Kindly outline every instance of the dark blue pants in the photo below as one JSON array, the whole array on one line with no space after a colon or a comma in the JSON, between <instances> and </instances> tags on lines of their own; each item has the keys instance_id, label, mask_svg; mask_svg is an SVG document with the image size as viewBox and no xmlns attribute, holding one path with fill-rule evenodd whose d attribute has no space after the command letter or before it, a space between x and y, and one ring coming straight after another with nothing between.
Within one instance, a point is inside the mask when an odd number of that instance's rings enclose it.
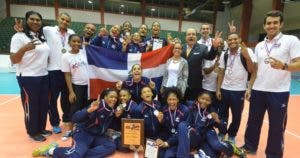
<instances>
[{"instance_id":1,"label":"dark blue pants","mask_svg":"<svg viewBox=\"0 0 300 158\"><path fill-rule=\"evenodd\" d=\"M219 141L216 133L214 129L207 131L206 136L206 138L203 145L202 144L202 148L206 154L207 155L211 157L219 157L219 156L222 151L225 155L229 156L232 156L233 154L233 149L231 145L223 142Z\"/></svg>"},{"instance_id":2,"label":"dark blue pants","mask_svg":"<svg viewBox=\"0 0 300 158\"><path fill-rule=\"evenodd\" d=\"M245 135L245 145L250 149L255 151L257 150L260 137L261 129L265 112L268 111L269 123L269 130L268 135L267 146L265 151L267 158L282 158L283 156L284 139L284 135L287 119L287 112L289 96L289 92L264 92L260 91L252 90L250 101L249 115Z\"/></svg>"},{"instance_id":3,"label":"dark blue pants","mask_svg":"<svg viewBox=\"0 0 300 158\"><path fill-rule=\"evenodd\" d=\"M177 148L177 146L173 146L171 147L170 147L166 149L164 149L163 153L164 151L164 158L176 158Z\"/></svg>"},{"instance_id":4,"label":"dark blue pants","mask_svg":"<svg viewBox=\"0 0 300 158\"><path fill-rule=\"evenodd\" d=\"M233 137L235 137L239 129L240 124L241 120L242 113L244 105L244 97L245 91L233 91L221 89L222 99L221 98L220 109L220 113L219 115L222 121L227 123L228 122L229 112L229 107L231 110L232 116L232 120L230 125L226 133L221 133L224 134L228 133L228 136Z\"/></svg>"},{"instance_id":5,"label":"dark blue pants","mask_svg":"<svg viewBox=\"0 0 300 158\"><path fill-rule=\"evenodd\" d=\"M60 121L60 119L57 107L57 101L60 93L60 101L63 114L62 118L63 122L69 122L71 121L70 110L70 105L68 97L69 97L68 89L66 83L64 75L64 73L59 70L55 70L53 71L49 71L50 91L50 99L49 114L50 122L52 126L58 126Z\"/></svg>"},{"instance_id":6,"label":"dark blue pants","mask_svg":"<svg viewBox=\"0 0 300 158\"><path fill-rule=\"evenodd\" d=\"M104 136L98 136L92 135L86 132L81 129L77 129L74 131L74 135L73 137L74 141L74 145L71 147L60 147L55 149L53 154L53 158L103 158L108 156L112 154L116 149L116 147L112 140Z\"/></svg>"},{"instance_id":7,"label":"dark blue pants","mask_svg":"<svg viewBox=\"0 0 300 158\"><path fill-rule=\"evenodd\" d=\"M188 129L187 124L184 122L182 122L178 124L178 145L176 155L177 158L186 158L190 157L190 153L191 149L196 149L200 147L203 142L203 137L197 133L194 129Z\"/></svg>"},{"instance_id":8,"label":"dark blue pants","mask_svg":"<svg viewBox=\"0 0 300 158\"><path fill-rule=\"evenodd\" d=\"M75 102L71 105L70 110L70 116L72 117L73 114L78 111L88 106L87 101L88 103L88 85L78 85L72 84L73 90L76 96L76 98Z\"/></svg>"},{"instance_id":9,"label":"dark blue pants","mask_svg":"<svg viewBox=\"0 0 300 158\"><path fill-rule=\"evenodd\" d=\"M49 100L48 101L49 83L49 79L48 74L47 76L35 77L31 77L17 76L17 78L21 93L21 98L25 116L25 124L27 132L30 136L33 136L41 133L42 130L45 130L47 117L48 106Z\"/></svg>"}]
</instances>

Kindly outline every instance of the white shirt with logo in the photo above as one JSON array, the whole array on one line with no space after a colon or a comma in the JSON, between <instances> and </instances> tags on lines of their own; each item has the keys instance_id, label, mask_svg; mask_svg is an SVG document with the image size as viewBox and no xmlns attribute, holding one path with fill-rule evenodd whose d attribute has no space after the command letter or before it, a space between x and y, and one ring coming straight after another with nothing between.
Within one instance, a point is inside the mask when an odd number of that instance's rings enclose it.
<instances>
[{"instance_id":1,"label":"white shirt with logo","mask_svg":"<svg viewBox=\"0 0 300 158\"><path fill-rule=\"evenodd\" d=\"M223 52L220 58L220 63L219 67L224 69L225 67L224 53L228 53L227 65L225 71L224 78L221 87L222 89L236 91L245 91L247 87L247 83L248 73L246 69L244 67L241 61L241 56L240 47L235 55L231 54L230 50L227 51L229 52ZM247 48L248 52L249 55L252 61L255 62L255 57L252 50L249 48Z\"/></svg>"},{"instance_id":2,"label":"white shirt with logo","mask_svg":"<svg viewBox=\"0 0 300 158\"><path fill-rule=\"evenodd\" d=\"M77 54L73 54L69 52L66 53L62 55L62 61L61 59L62 64L61 68L62 72L70 72L72 77L72 83L76 85L88 85L89 80L88 69L88 65L86 57L84 51L80 49L80 50Z\"/></svg>"},{"instance_id":3,"label":"white shirt with logo","mask_svg":"<svg viewBox=\"0 0 300 158\"><path fill-rule=\"evenodd\" d=\"M59 27L57 26L47 26L43 28L43 31L48 44L51 50L49 58L49 61L48 70L61 70L61 58L63 53L62 50L63 49L67 50L65 51L67 52L71 50L69 45L68 43L68 39L70 35L75 33L73 30L69 29L68 29L66 34L63 37L59 31Z\"/></svg>"},{"instance_id":4,"label":"white shirt with logo","mask_svg":"<svg viewBox=\"0 0 300 158\"><path fill-rule=\"evenodd\" d=\"M291 78L291 72L289 71L277 69L273 69L270 65L265 63L264 60L270 56L281 61L281 62L289 64L292 59L300 57L300 43L299 39L295 36L291 35L285 35L280 33L270 41L265 38L265 40L257 44L255 48L255 55L257 59L258 68L257 72L257 76L253 86L254 90L270 92L287 92L290 90Z\"/></svg>"},{"instance_id":5,"label":"white shirt with logo","mask_svg":"<svg viewBox=\"0 0 300 158\"><path fill-rule=\"evenodd\" d=\"M48 59L50 51L50 49L45 41L42 43L40 40L36 41L42 44L36 45L35 49L29 50L31 51L26 51L20 62L16 64L16 75L19 76L44 76L48 74L47 67L48 63ZM25 45L32 41L24 32L19 32L15 34L14 34L11 40L10 51L12 53L16 53Z\"/></svg>"}]
</instances>

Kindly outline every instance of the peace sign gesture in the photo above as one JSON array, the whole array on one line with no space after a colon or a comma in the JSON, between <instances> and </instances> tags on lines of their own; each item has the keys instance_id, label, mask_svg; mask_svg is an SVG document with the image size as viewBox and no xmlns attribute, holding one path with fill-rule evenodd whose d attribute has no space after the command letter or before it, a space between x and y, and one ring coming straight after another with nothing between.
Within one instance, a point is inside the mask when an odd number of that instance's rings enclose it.
<instances>
[{"instance_id":1,"label":"peace sign gesture","mask_svg":"<svg viewBox=\"0 0 300 158\"><path fill-rule=\"evenodd\" d=\"M237 31L237 29L235 25L234 24L234 20L232 20L230 24L230 22L228 22L229 32L232 33L236 33Z\"/></svg>"},{"instance_id":2,"label":"peace sign gesture","mask_svg":"<svg viewBox=\"0 0 300 158\"><path fill-rule=\"evenodd\" d=\"M246 44L243 42L240 44L239 45L241 49L241 53L245 59L250 59L250 58Z\"/></svg>"},{"instance_id":3,"label":"peace sign gesture","mask_svg":"<svg viewBox=\"0 0 300 158\"><path fill-rule=\"evenodd\" d=\"M99 94L97 100L92 102L90 106L87 110L88 113L92 113L93 112L99 108L100 100L100 96Z\"/></svg>"},{"instance_id":4,"label":"peace sign gesture","mask_svg":"<svg viewBox=\"0 0 300 158\"><path fill-rule=\"evenodd\" d=\"M19 19L15 18L15 22L14 29L16 32L22 32L24 30L23 27L23 23L22 19Z\"/></svg>"},{"instance_id":5,"label":"peace sign gesture","mask_svg":"<svg viewBox=\"0 0 300 158\"><path fill-rule=\"evenodd\" d=\"M216 31L214 39L212 41L212 46L216 49L220 46L221 46L222 39L221 36L222 36L222 32L218 31Z\"/></svg>"},{"instance_id":6,"label":"peace sign gesture","mask_svg":"<svg viewBox=\"0 0 300 158\"><path fill-rule=\"evenodd\" d=\"M40 45L42 43L38 42L38 39L33 39L33 40L25 45L24 45L23 49L26 51L31 51L29 50L35 49L36 45Z\"/></svg>"}]
</instances>

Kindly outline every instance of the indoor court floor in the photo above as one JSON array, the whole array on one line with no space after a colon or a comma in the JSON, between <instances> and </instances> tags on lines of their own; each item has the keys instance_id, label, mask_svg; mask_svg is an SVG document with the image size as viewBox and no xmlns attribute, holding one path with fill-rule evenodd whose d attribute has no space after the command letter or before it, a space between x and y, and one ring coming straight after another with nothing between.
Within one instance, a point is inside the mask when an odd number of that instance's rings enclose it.
<instances>
[{"instance_id":1,"label":"indoor court floor","mask_svg":"<svg viewBox=\"0 0 300 158\"><path fill-rule=\"evenodd\" d=\"M54 134L48 137L47 141L39 143L32 141L26 134L24 123L24 116L19 93L19 89L16 82L14 73L0 72L0 141L0 158L30 158L32 150L42 145L56 141L61 146L70 146L71 141L62 142L60 138L63 134ZM299 117L300 107L300 81L293 81L292 86L291 95L288 106L288 120L285 135L285 145L284 158L299 158L300 152L300 121ZM256 155L247 155L248 158L260 158L265 157L264 152L267 138L268 122L268 118L266 114L264 121L258 151ZM237 145L239 146L243 144L243 137L247 120L249 107L248 102L245 102L245 106L242 117L242 121L237 138ZM132 158L134 153L123 153L117 152L110 157L115 158ZM47 129L51 131L51 127L48 121ZM60 126L65 130L64 124ZM139 157L143 157L142 152Z\"/></svg>"}]
</instances>

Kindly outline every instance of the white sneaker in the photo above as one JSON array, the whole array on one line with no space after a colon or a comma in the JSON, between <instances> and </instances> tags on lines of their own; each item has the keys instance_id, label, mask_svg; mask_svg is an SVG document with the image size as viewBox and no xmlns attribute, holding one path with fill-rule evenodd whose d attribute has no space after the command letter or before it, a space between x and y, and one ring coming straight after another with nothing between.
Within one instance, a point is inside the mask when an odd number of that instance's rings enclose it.
<instances>
[{"instance_id":1,"label":"white sneaker","mask_svg":"<svg viewBox=\"0 0 300 158\"><path fill-rule=\"evenodd\" d=\"M211 157L207 156L205 152L201 149L199 149L198 153L200 158L209 158Z\"/></svg>"},{"instance_id":2,"label":"white sneaker","mask_svg":"<svg viewBox=\"0 0 300 158\"><path fill-rule=\"evenodd\" d=\"M71 137L72 137L73 132L70 130L68 131L66 131L66 132L61 138L62 141L66 141Z\"/></svg>"}]
</instances>

